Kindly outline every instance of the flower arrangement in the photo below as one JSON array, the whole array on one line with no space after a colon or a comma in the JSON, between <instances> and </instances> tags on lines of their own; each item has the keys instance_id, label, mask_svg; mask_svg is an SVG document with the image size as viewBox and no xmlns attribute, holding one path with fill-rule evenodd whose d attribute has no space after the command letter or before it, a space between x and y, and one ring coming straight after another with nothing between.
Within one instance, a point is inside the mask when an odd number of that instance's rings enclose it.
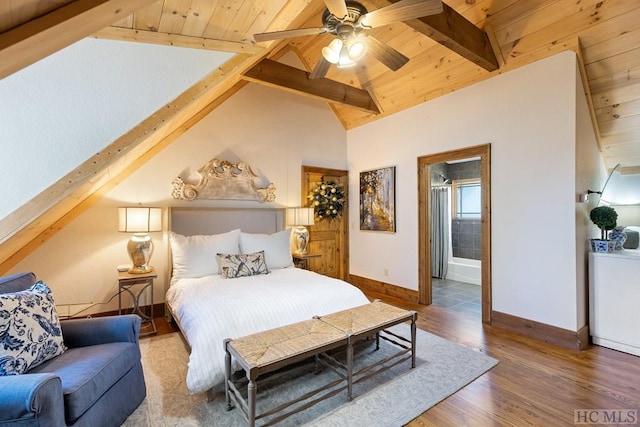
<instances>
[{"instance_id":1,"label":"flower arrangement","mask_svg":"<svg viewBox=\"0 0 640 427\"><path fill-rule=\"evenodd\" d=\"M324 180L316 184L316 187L308 193L309 206L314 208L315 214L318 220L327 219L335 219L341 216L345 200L344 190L342 184L330 182L325 182Z\"/></svg>"}]
</instances>

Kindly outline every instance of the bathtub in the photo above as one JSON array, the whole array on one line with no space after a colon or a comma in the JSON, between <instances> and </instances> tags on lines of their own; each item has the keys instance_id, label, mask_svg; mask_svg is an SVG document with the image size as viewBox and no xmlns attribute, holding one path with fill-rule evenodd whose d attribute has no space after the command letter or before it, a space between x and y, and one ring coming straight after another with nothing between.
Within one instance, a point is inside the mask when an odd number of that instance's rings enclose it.
<instances>
[{"instance_id":1,"label":"bathtub","mask_svg":"<svg viewBox=\"0 0 640 427\"><path fill-rule=\"evenodd\" d=\"M454 280L477 285L481 285L481 261L472 259L460 258L453 257L448 264L448 270L446 278L450 280Z\"/></svg>"}]
</instances>

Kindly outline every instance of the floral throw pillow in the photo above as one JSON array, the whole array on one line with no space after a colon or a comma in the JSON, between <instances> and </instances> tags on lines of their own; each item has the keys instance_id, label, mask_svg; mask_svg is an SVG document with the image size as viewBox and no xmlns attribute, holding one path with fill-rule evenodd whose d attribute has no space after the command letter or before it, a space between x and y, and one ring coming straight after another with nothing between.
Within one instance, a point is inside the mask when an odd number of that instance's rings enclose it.
<instances>
[{"instance_id":1,"label":"floral throw pillow","mask_svg":"<svg viewBox=\"0 0 640 427\"><path fill-rule=\"evenodd\" d=\"M21 374L46 361L63 353L66 349L64 344L59 320L51 291L47 285L40 281L27 290L13 293L0 294L0 376Z\"/></svg>"},{"instance_id":2,"label":"floral throw pillow","mask_svg":"<svg viewBox=\"0 0 640 427\"><path fill-rule=\"evenodd\" d=\"M264 250L255 253L243 254L230 254L218 253L217 256L221 271L222 278L233 278L263 274L270 274L265 259Z\"/></svg>"}]
</instances>

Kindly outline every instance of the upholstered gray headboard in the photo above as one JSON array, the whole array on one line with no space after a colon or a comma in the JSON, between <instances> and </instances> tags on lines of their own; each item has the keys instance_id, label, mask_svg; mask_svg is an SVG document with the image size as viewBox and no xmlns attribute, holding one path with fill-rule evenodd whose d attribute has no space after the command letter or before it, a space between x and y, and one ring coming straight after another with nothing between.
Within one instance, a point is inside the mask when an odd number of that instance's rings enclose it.
<instances>
[{"instance_id":1,"label":"upholstered gray headboard","mask_svg":"<svg viewBox=\"0 0 640 427\"><path fill-rule=\"evenodd\" d=\"M223 233L235 229L240 229L244 232L253 233L273 233L285 229L285 209L242 208L169 207L169 229L173 232L187 236L192 235L209 235Z\"/></svg>"}]
</instances>

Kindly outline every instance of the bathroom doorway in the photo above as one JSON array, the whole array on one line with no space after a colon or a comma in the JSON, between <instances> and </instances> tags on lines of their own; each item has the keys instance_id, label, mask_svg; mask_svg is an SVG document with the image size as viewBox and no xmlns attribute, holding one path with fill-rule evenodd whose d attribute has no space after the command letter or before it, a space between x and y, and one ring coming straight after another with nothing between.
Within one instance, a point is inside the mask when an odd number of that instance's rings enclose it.
<instances>
[{"instance_id":1,"label":"bathroom doorway","mask_svg":"<svg viewBox=\"0 0 640 427\"><path fill-rule=\"evenodd\" d=\"M488 144L418 158L419 202L419 303L470 311L480 310L483 323L491 323L490 220L490 145Z\"/></svg>"}]
</instances>

